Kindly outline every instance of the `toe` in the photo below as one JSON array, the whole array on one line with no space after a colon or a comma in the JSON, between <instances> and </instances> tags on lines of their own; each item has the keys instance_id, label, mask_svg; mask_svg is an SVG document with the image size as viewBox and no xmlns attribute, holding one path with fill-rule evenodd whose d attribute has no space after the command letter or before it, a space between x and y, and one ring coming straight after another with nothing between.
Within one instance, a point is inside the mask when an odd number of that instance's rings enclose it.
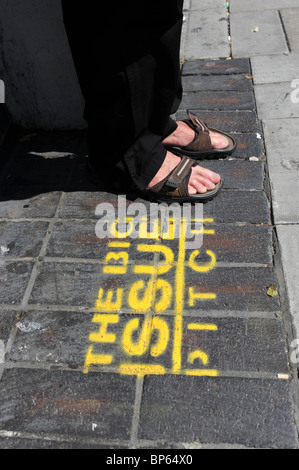
<instances>
[{"instance_id":1,"label":"toe","mask_svg":"<svg viewBox=\"0 0 299 470\"><path fill-rule=\"evenodd\" d=\"M195 187L191 185L188 186L188 191L190 195L194 195L197 194L197 191Z\"/></svg>"},{"instance_id":2,"label":"toe","mask_svg":"<svg viewBox=\"0 0 299 470\"><path fill-rule=\"evenodd\" d=\"M227 138L223 135L218 133L210 132L210 136L213 148L216 149L223 149L229 146L229 142Z\"/></svg>"},{"instance_id":3,"label":"toe","mask_svg":"<svg viewBox=\"0 0 299 470\"><path fill-rule=\"evenodd\" d=\"M210 170L200 166L201 165L197 165L193 167L192 176L193 177L204 178L204 179L209 181L214 184L216 184L220 182L221 178L222 177L218 174Z\"/></svg>"},{"instance_id":4,"label":"toe","mask_svg":"<svg viewBox=\"0 0 299 470\"><path fill-rule=\"evenodd\" d=\"M203 194L207 192L208 190L208 188L203 184L197 181L192 181L189 186L192 188L193 193L189 193L191 194L195 194L198 193Z\"/></svg>"}]
</instances>

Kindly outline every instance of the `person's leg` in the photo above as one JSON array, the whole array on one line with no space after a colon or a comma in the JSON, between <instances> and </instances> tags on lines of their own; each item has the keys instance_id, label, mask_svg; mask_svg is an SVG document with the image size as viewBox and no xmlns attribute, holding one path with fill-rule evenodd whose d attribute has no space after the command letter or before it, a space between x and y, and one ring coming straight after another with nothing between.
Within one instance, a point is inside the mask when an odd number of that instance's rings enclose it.
<instances>
[{"instance_id":1,"label":"person's leg","mask_svg":"<svg viewBox=\"0 0 299 470\"><path fill-rule=\"evenodd\" d=\"M180 66L180 45L183 14L183 0L163 0L163 2L150 0L145 8L144 2L137 2L135 13L140 21L140 35L143 39L143 48L142 53L137 60L129 60L126 68L130 84L132 109L135 123L135 139L125 155L125 160L136 185L140 189L145 189L157 173L165 160L167 152L162 143L163 139L173 133L178 126L170 117L177 109L181 99L182 92ZM134 48L129 46L128 55L134 54ZM133 34L130 38L131 43L135 40ZM133 23L130 31L134 31Z\"/></svg>"},{"instance_id":2,"label":"person's leg","mask_svg":"<svg viewBox=\"0 0 299 470\"><path fill-rule=\"evenodd\" d=\"M131 107L131 102L129 84L124 65L124 44L126 17L125 2L116 1L99 3L89 0L82 1L62 0L65 27L69 42L82 92L86 103L84 116L88 125L88 135L89 161L97 176L105 183L128 180L130 176L123 166L123 155L134 140L134 122Z\"/></svg>"},{"instance_id":3,"label":"person's leg","mask_svg":"<svg viewBox=\"0 0 299 470\"><path fill-rule=\"evenodd\" d=\"M181 86L180 85L179 52L183 0L145 0L141 2L136 0L118 1L101 6L100 14L95 2L62 0L65 25L82 91L86 101L85 115L89 128L89 142L90 159L94 167L104 175L108 169L117 166L128 168L137 187L143 189L155 174L165 159L166 151L161 142L178 127L169 117L179 103Z\"/></svg>"},{"instance_id":4,"label":"person's leg","mask_svg":"<svg viewBox=\"0 0 299 470\"><path fill-rule=\"evenodd\" d=\"M132 94L132 106L135 123L141 122L140 133L136 132L137 137L125 156L126 163L134 176L134 180L140 189L152 187L167 176L179 163L180 159L166 150L163 144L167 138L172 144L173 136L178 137L181 144L182 139L186 139L186 145L194 139L193 131L182 123L176 123L170 119L170 115L176 112L181 101L182 93L180 62L180 45L183 14L183 0L163 0L163 2L150 1L151 9L145 11L144 24L149 25L147 34L151 41L149 49L150 53L148 59L154 59L153 74L148 74L145 67L144 71L140 62L134 76L130 77L131 65L127 68L129 75ZM204 193L214 188L221 179L219 175L198 165L192 171L189 188L190 195L199 192ZM140 95L136 92L136 86L143 90L144 96L148 98L151 105L151 113L145 113L142 104L142 100L138 100ZM144 80L147 75L155 78L152 87ZM218 145L217 135L213 139L213 145ZM220 146L226 147L226 142L222 142Z\"/></svg>"},{"instance_id":5,"label":"person's leg","mask_svg":"<svg viewBox=\"0 0 299 470\"><path fill-rule=\"evenodd\" d=\"M86 102L85 116L89 126L89 155L92 165L104 181L110 181L129 179L129 174L138 189L144 189L151 184L152 180L165 172L168 163L173 167L177 162L177 158L165 150L162 142L177 129L178 125L170 119L170 115L175 112L180 102L181 92L179 57L183 0L143 0L129 0L125 2L116 0L112 3L101 4L100 17L96 2L82 1L62 0L64 13L65 24L79 79ZM199 167L193 173L197 182L200 172Z\"/></svg>"}]
</instances>

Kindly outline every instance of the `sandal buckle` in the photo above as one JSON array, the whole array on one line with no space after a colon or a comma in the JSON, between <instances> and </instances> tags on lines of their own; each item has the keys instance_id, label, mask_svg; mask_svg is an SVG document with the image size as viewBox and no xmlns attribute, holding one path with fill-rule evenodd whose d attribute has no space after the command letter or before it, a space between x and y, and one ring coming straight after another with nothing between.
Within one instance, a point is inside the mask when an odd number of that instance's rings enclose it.
<instances>
[{"instance_id":1,"label":"sandal buckle","mask_svg":"<svg viewBox=\"0 0 299 470\"><path fill-rule=\"evenodd\" d=\"M167 184L165 185L174 189L177 189L179 187L179 183L177 182L173 182L168 180L165 184Z\"/></svg>"}]
</instances>

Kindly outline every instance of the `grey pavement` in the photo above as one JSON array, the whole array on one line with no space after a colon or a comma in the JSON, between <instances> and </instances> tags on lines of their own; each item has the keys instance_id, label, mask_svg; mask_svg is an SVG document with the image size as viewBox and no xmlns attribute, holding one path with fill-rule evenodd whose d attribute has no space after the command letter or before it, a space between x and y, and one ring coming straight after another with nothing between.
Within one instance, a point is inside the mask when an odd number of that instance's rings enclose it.
<instances>
[{"instance_id":1,"label":"grey pavement","mask_svg":"<svg viewBox=\"0 0 299 470\"><path fill-rule=\"evenodd\" d=\"M299 166L298 147L299 92L298 33L299 0L244 1L185 0L181 54L184 94L176 119L182 119L188 108L201 115L211 126L235 134L239 147L230 158L203 161L203 165L221 173L225 182L222 193L203 207L203 247L189 252L183 239L177 240L161 233L150 238L147 222L139 232L139 238L116 238L113 217L105 219L114 238L102 239L95 235L100 213L96 209L100 203L117 211L119 196L97 189L87 180L85 168L87 150L84 130L57 131L21 130L14 142L5 142L1 149L0 208L0 448L72 448L177 450L267 448L298 449L299 272L298 177ZM133 202L141 203L149 210L149 203L133 195L127 195L127 207Z\"/></svg>"},{"instance_id":2,"label":"grey pavement","mask_svg":"<svg viewBox=\"0 0 299 470\"><path fill-rule=\"evenodd\" d=\"M299 146L298 128L299 106L299 35L297 26L299 18L299 0L278 1L274 0L248 2L239 0L229 2L229 30L232 58L250 58L258 117L263 127L265 149L271 189L273 217L283 258L283 267L286 280L296 337L299 337L299 277L296 261L299 256L298 229L299 215L299 198L297 191L299 180L298 150ZM183 53L186 60L193 59L192 52L198 43L191 19L184 35L189 45L184 47ZM226 42L223 33L221 41L215 36L216 45L212 40L209 44L209 51L198 52L197 59L204 59L207 53L209 58L222 57L218 47L220 43ZM211 32L215 29L215 22L225 16L225 2L218 2L214 14L209 15ZM188 17L193 17L193 10L197 11L206 8L209 2L193 1L189 7Z\"/></svg>"},{"instance_id":3,"label":"grey pavement","mask_svg":"<svg viewBox=\"0 0 299 470\"><path fill-rule=\"evenodd\" d=\"M298 52L299 38L298 29L293 26L299 17L299 2L282 2L279 6L276 2L268 1L266 11L262 13L279 19L275 32L267 42L268 24L264 26L261 7L243 19L238 16L247 11L247 7L244 2L231 2L231 18L232 32L236 27L236 35L233 39L236 43L237 50L244 49L246 36L237 34L237 27L248 33L251 25L259 26L259 31L252 34L254 40L251 53L251 42L247 54L251 60L258 114L263 124L266 151L272 195L272 202L274 223L277 228L278 239L283 258L283 267L286 278L291 310L297 337L299 333L299 312L298 293L299 279L296 261L299 255L298 233L299 211L299 198L296 192L298 185L298 151L299 139L297 130L299 113L298 85L299 67ZM265 45L258 47L261 42L269 47L265 52ZM291 188L291 197L286 188ZM279 40L279 45L274 42ZM261 34L261 40L257 37ZM275 49L271 48L275 44Z\"/></svg>"}]
</instances>

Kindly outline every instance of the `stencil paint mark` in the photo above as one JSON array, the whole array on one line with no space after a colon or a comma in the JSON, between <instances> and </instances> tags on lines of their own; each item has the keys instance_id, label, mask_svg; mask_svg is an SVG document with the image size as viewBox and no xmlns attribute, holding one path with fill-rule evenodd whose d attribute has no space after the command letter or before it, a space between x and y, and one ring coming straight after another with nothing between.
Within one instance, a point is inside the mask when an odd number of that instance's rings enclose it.
<instances>
[{"instance_id":1,"label":"stencil paint mark","mask_svg":"<svg viewBox=\"0 0 299 470\"><path fill-rule=\"evenodd\" d=\"M147 221L144 221L138 236L144 240L156 238L156 244L138 243L135 249L131 242L111 241L108 245L108 252L104 258L103 275L107 277L107 288L101 287L95 305L96 312L91 322L99 327L89 335L90 345L87 352L83 372L88 373L91 367L104 366L111 366L121 374L142 377L146 375L162 375L166 373L187 375L216 377L218 373L216 369L207 369L209 362L209 355L200 348L183 355L184 332L189 330L200 336L203 332L212 334L218 331L217 325L200 323L188 323L188 317L183 316L185 307L197 307L201 301L213 300L217 297L215 293L200 292L200 286L186 287L185 278L187 269L204 276L215 268L217 263L216 256L210 249L205 252L206 262L200 262L200 244L195 249L187 243L189 226L185 219L181 218L175 221L171 219L171 227L164 231L165 239L177 240L177 250L163 244L158 221L151 221L154 229L150 234L147 230ZM138 264L129 260L133 249L140 253L152 254L158 262L151 264ZM131 225L125 233L122 228L112 221L112 228L108 226L108 230L112 230L116 238L130 237ZM125 279L129 273L131 283L125 287L111 288L115 280ZM203 234L214 235L215 231L202 227L199 231ZM176 239L173 226L180 224L180 237ZM121 315L123 308L130 312L129 317ZM207 223L213 223L213 219L202 219ZM169 273L170 277L166 280L162 276ZM168 315L162 318L162 313L168 311Z\"/></svg>"}]
</instances>

